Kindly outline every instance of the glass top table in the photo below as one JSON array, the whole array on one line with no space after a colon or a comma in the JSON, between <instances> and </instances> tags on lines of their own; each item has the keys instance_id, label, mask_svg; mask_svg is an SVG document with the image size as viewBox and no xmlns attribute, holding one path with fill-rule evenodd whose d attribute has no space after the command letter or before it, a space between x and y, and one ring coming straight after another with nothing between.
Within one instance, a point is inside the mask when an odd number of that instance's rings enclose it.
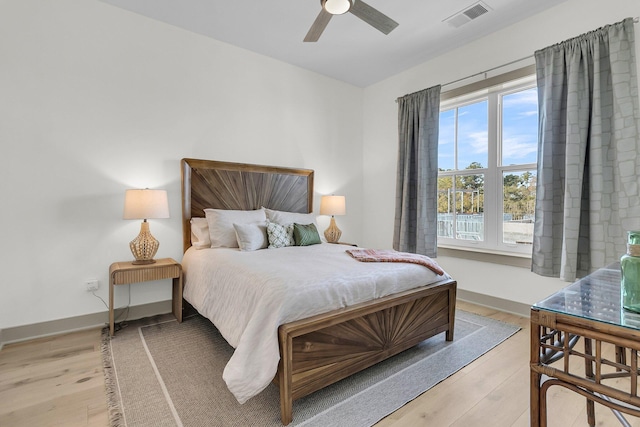
<instances>
[{"instance_id":1,"label":"glass top table","mask_svg":"<svg viewBox=\"0 0 640 427\"><path fill-rule=\"evenodd\" d=\"M622 413L640 417L640 314L623 310L621 300L621 276L620 263L613 263L575 282L532 306L530 321L531 330L530 367L531 380L530 389L531 427L545 427L547 423L547 390L554 386L561 386L586 397L586 415L589 426L596 425L595 402L613 410L619 420L624 420Z\"/></svg>"},{"instance_id":2,"label":"glass top table","mask_svg":"<svg viewBox=\"0 0 640 427\"><path fill-rule=\"evenodd\" d=\"M569 315L604 323L640 330L640 315L623 309L621 303L621 276L620 263L616 262L596 271L590 275L575 282L543 300L533 305L533 308Z\"/></svg>"}]
</instances>

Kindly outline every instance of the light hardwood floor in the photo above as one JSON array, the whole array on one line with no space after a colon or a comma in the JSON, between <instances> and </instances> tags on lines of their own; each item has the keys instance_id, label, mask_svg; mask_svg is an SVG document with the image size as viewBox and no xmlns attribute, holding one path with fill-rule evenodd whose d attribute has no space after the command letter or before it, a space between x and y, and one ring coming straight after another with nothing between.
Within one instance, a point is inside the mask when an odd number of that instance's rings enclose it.
<instances>
[{"instance_id":1,"label":"light hardwood floor","mask_svg":"<svg viewBox=\"0 0 640 427\"><path fill-rule=\"evenodd\" d=\"M0 353L0 427L70 426L108 426L108 420L100 349L101 333L98 329L72 333L6 346ZM529 425L529 324L526 318L459 301L458 308L507 322L519 325L522 330L494 349L378 423L377 427L451 426L478 427L493 427L508 426L525 427ZM583 398L562 388L552 387L549 393L549 410L550 426L567 427L587 426ZM609 410L596 406L597 426L614 426L619 425ZM640 427L639 419L631 419L632 425Z\"/></svg>"}]
</instances>

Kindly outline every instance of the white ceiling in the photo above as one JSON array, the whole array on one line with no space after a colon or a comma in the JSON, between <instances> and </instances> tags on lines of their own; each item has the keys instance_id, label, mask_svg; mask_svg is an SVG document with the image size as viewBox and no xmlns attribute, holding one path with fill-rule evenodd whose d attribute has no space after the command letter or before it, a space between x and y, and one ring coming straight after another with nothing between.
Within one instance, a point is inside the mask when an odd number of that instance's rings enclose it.
<instances>
[{"instance_id":1,"label":"white ceiling","mask_svg":"<svg viewBox=\"0 0 640 427\"><path fill-rule=\"evenodd\" d=\"M320 0L100 0L107 3L200 34L316 72L361 87L366 87L453 49L477 38L498 30L561 3L567 0L482 0L491 11L457 28L442 21L474 4L478 0L365 0L368 4L397 21L400 25L387 36L349 13L334 16L317 43L303 43L303 39L321 9Z\"/></svg>"}]
</instances>

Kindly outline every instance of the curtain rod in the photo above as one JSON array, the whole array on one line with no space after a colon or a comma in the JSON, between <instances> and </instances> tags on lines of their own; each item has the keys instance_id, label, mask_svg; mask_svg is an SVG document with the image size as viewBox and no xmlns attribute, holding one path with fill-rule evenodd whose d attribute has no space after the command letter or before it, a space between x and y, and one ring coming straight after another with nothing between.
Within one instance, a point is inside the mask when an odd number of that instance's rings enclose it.
<instances>
[{"instance_id":1,"label":"curtain rod","mask_svg":"<svg viewBox=\"0 0 640 427\"><path fill-rule=\"evenodd\" d=\"M528 56L524 57L499 66L497 66L487 70L465 77L443 84L442 83L442 87L446 86L474 77L493 71L497 69L505 67L522 61L533 57L533 54ZM640 22L640 17L634 17L632 21L636 24Z\"/></svg>"},{"instance_id":2,"label":"curtain rod","mask_svg":"<svg viewBox=\"0 0 640 427\"><path fill-rule=\"evenodd\" d=\"M465 77L449 82L445 83L441 85L442 87L454 84L477 76L482 75L495 70L514 64L533 57L533 55L528 55L528 56L497 66Z\"/></svg>"},{"instance_id":3,"label":"curtain rod","mask_svg":"<svg viewBox=\"0 0 640 427\"><path fill-rule=\"evenodd\" d=\"M441 87L443 87L457 83L477 76L482 75L495 70L514 64L533 57L533 55L528 55L528 56L497 66L477 73L452 81L442 84ZM394 101L397 103L399 98Z\"/></svg>"},{"instance_id":4,"label":"curtain rod","mask_svg":"<svg viewBox=\"0 0 640 427\"><path fill-rule=\"evenodd\" d=\"M502 68L531 58L535 55L528 55L528 56L494 67L462 78L442 84L441 87L443 87L457 83L477 76L485 74L489 72ZM640 22L640 17L634 17L632 21L636 24ZM394 101L397 103L399 98Z\"/></svg>"}]
</instances>

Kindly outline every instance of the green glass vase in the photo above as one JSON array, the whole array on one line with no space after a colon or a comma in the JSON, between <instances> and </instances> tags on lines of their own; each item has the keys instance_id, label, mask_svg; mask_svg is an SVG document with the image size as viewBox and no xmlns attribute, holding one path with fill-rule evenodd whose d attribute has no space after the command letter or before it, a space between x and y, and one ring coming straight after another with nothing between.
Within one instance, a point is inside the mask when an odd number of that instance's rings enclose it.
<instances>
[{"instance_id":1,"label":"green glass vase","mask_svg":"<svg viewBox=\"0 0 640 427\"><path fill-rule=\"evenodd\" d=\"M640 231L629 231L627 242L627 253L621 257L621 295L623 308L633 312L640 313Z\"/></svg>"}]
</instances>

